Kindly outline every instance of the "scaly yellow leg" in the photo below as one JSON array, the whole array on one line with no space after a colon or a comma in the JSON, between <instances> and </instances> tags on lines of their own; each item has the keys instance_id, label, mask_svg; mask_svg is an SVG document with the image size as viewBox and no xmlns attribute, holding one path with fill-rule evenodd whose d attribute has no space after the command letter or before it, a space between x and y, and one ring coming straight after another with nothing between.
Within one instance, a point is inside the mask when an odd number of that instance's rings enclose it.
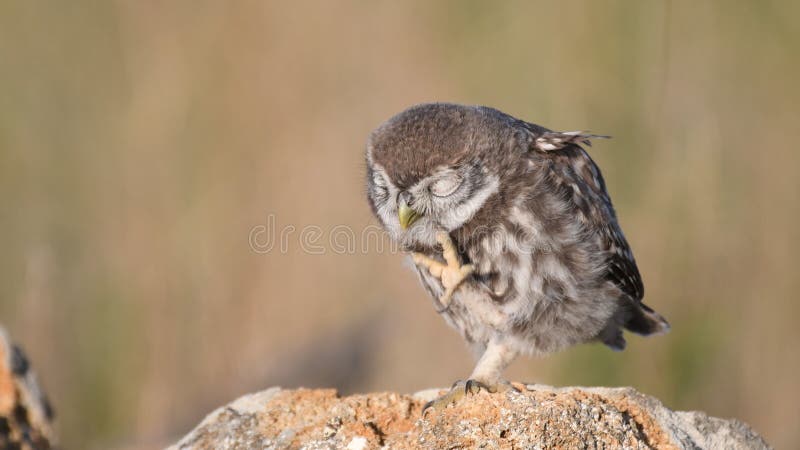
<instances>
[{"instance_id":1,"label":"scaly yellow leg","mask_svg":"<svg viewBox=\"0 0 800 450\"><path fill-rule=\"evenodd\" d=\"M444 307L448 306L457 287L470 275L475 271L474 266L470 264L461 265L458 256L456 248L448 233L444 232L439 232L436 237L443 250L443 255L446 265L421 253L412 253L413 260L416 264L427 268L431 275L440 279L445 290L444 294L439 299Z\"/></svg>"}]
</instances>

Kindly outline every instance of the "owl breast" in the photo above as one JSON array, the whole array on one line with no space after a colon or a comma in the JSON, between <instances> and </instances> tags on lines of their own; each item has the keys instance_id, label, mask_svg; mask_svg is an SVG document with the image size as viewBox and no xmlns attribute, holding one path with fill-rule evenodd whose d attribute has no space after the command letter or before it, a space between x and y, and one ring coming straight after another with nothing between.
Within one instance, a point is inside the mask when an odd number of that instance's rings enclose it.
<instances>
[{"instance_id":1,"label":"owl breast","mask_svg":"<svg viewBox=\"0 0 800 450\"><path fill-rule=\"evenodd\" d=\"M466 228L456 235L463 259L477 267L474 276L457 290L451 303L445 307L436 300L442 293L441 283L424 270L418 270L422 281L444 318L478 351L491 340L502 340L524 354L548 354L578 343L590 341L597 337L616 310L620 293L618 288L604 278L605 254L591 228L577 221L561 198L546 191L536 192L534 186L522 192L501 217L492 224Z\"/></svg>"}]
</instances>

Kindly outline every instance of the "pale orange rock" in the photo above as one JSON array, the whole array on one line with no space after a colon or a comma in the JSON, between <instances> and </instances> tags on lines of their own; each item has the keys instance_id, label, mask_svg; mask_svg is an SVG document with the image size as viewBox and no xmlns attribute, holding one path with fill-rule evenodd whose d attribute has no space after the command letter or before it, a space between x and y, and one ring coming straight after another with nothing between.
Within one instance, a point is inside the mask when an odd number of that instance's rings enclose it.
<instances>
[{"instance_id":1,"label":"pale orange rock","mask_svg":"<svg viewBox=\"0 0 800 450\"><path fill-rule=\"evenodd\" d=\"M700 412L677 412L669 410L657 400L629 388L556 388L540 385L517 385L521 390L494 394L483 392L465 397L456 404L439 411L430 409L422 418L422 405L442 391L430 390L411 395L392 393L377 393L340 397L335 390L286 390L275 388L245 396L215 411L171 449L341 449L356 450L381 448L392 449L510 449L515 448L534 449L615 448L626 449L758 449L769 448L765 441L747 425L735 419L717 419Z\"/></svg>"}]
</instances>

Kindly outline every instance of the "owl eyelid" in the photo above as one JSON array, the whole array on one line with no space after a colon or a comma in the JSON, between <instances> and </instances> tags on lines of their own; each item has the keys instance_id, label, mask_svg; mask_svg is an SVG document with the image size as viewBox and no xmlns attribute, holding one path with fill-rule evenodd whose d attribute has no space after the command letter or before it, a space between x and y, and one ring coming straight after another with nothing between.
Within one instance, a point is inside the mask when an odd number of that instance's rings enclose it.
<instances>
[{"instance_id":1,"label":"owl eyelid","mask_svg":"<svg viewBox=\"0 0 800 450\"><path fill-rule=\"evenodd\" d=\"M429 187L430 192L435 196L440 197L446 197L451 195L456 192L463 182L463 178L457 174L434 181Z\"/></svg>"}]
</instances>

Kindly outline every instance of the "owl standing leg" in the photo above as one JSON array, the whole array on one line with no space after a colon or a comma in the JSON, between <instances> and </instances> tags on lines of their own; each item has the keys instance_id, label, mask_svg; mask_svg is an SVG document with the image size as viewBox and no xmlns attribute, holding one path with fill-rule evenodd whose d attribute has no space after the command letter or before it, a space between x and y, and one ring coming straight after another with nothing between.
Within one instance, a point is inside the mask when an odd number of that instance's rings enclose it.
<instances>
[{"instance_id":1,"label":"owl standing leg","mask_svg":"<svg viewBox=\"0 0 800 450\"><path fill-rule=\"evenodd\" d=\"M468 393L476 393L482 389L491 393L504 392L508 390L516 390L513 386L502 378L502 371L516 358L517 353L504 344L492 341L488 345L468 380L456 382L449 392L427 403L423 408L423 414L430 408L438 409L443 408L458 401Z\"/></svg>"},{"instance_id":2,"label":"owl standing leg","mask_svg":"<svg viewBox=\"0 0 800 450\"><path fill-rule=\"evenodd\" d=\"M485 389L490 392L504 391L512 388L509 383L503 380L502 375L503 370L516 358L517 352L509 348L507 345L493 341L488 344L486 349L476 365L468 381L477 386Z\"/></svg>"}]
</instances>

